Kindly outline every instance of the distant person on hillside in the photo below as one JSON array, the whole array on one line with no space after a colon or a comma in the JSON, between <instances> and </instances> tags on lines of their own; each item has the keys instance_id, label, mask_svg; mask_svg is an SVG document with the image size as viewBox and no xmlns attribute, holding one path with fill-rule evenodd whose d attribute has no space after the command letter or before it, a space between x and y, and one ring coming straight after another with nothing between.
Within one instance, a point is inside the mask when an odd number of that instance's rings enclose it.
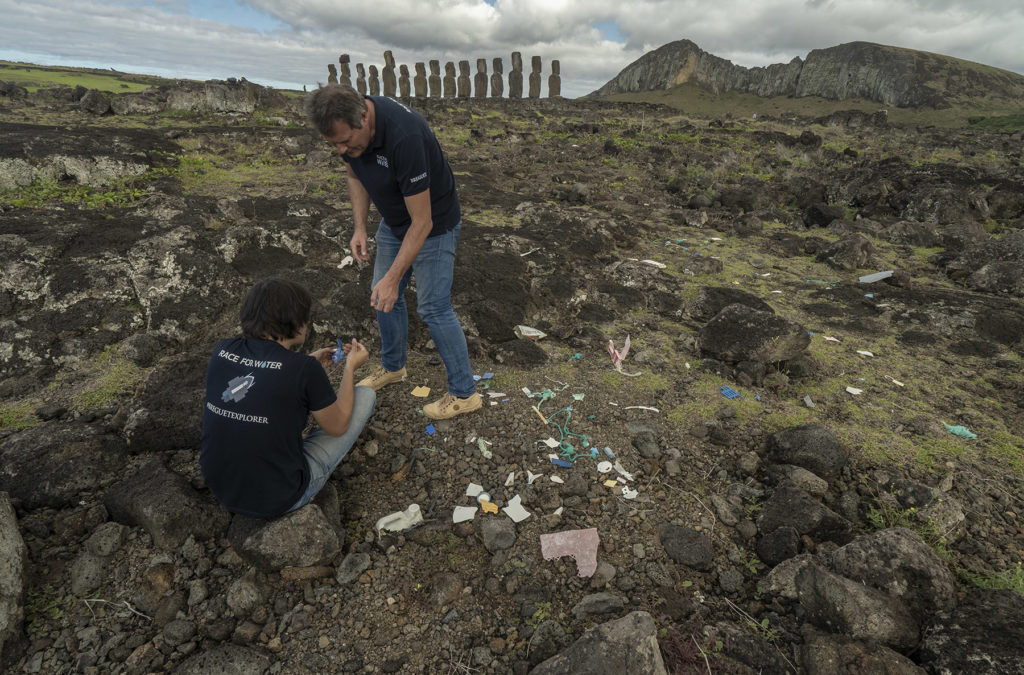
<instances>
[{"instance_id":1,"label":"distant person on hillside","mask_svg":"<svg viewBox=\"0 0 1024 675\"><path fill-rule=\"evenodd\" d=\"M391 98L363 95L344 85L327 85L309 95L305 107L310 122L338 151L347 165L347 180L354 213L354 231L350 244L353 256L360 261L369 260L367 224L371 200L383 218L377 230L371 305L376 310L381 338L381 367L359 383L377 390L406 376L408 320L404 291L413 274L416 278L418 313L427 325L447 372L448 391L438 400L423 407L424 414L431 419L443 419L478 410L482 404L473 379L464 332L451 306L451 289L456 246L461 228L461 213L453 173L433 132L422 116Z\"/></svg>"},{"instance_id":2,"label":"distant person on hillside","mask_svg":"<svg viewBox=\"0 0 1024 675\"><path fill-rule=\"evenodd\" d=\"M343 347L344 359L342 382L335 392L325 369L332 365L335 348L322 348L307 356L296 352L306 340L311 324L312 295L299 284L274 277L258 281L247 293L240 310L242 337L222 340L214 348L207 370L200 466L204 480L219 502L232 512L259 518L277 517L308 504L322 488L333 470L349 452L373 411L377 397L373 388L353 385L355 371L369 359L368 351L355 339ZM320 428L303 439L302 434L310 412Z\"/></svg>"}]
</instances>

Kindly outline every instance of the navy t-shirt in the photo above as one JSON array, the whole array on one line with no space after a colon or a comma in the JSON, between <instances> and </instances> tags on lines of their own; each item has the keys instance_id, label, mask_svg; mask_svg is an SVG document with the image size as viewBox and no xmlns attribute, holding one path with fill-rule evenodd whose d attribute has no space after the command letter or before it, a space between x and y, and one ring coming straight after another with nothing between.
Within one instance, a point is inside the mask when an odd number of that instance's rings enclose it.
<instances>
[{"instance_id":1,"label":"navy t-shirt","mask_svg":"<svg viewBox=\"0 0 1024 675\"><path fill-rule=\"evenodd\" d=\"M434 236L451 230L460 222L461 214L453 173L432 130L421 115L401 103L386 97L368 96L375 106L375 134L366 150L358 157L352 158L342 155L369 194L378 211L397 238L402 239L411 224L411 218L403 198L418 194L429 188L433 226L429 236Z\"/></svg>"},{"instance_id":2,"label":"navy t-shirt","mask_svg":"<svg viewBox=\"0 0 1024 675\"><path fill-rule=\"evenodd\" d=\"M289 351L274 340L234 338L221 341L214 349L207 370L200 467L207 486L222 505L232 512L260 518L272 518L283 514L297 502L308 487L309 471L303 452L302 434L310 411L320 410L332 404L337 397L324 369L315 358Z\"/></svg>"}]
</instances>

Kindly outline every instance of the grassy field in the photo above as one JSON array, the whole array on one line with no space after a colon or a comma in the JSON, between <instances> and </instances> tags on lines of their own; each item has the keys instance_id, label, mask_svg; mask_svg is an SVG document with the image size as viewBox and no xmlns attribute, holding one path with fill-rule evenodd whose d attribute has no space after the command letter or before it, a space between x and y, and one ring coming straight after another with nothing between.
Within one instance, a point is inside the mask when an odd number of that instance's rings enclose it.
<instances>
[{"instance_id":1,"label":"grassy field","mask_svg":"<svg viewBox=\"0 0 1024 675\"><path fill-rule=\"evenodd\" d=\"M80 85L87 88L117 93L138 92L153 86L171 82L171 80L154 76L138 75L109 70L78 68L59 66L41 66L33 64L0 60L0 81L10 82L26 88L29 92L59 86L74 87Z\"/></svg>"}]
</instances>

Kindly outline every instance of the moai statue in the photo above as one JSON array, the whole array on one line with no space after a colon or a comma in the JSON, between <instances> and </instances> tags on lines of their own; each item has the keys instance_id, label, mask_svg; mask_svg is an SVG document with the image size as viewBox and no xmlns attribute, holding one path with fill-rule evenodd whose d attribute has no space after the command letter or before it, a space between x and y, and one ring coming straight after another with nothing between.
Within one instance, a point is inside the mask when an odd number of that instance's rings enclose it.
<instances>
[{"instance_id":1,"label":"moai statue","mask_svg":"<svg viewBox=\"0 0 1024 675\"><path fill-rule=\"evenodd\" d=\"M468 98L470 94L469 60L462 60L458 62L459 70L459 75L457 81L457 96L460 98Z\"/></svg>"},{"instance_id":2,"label":"moai statue","mask_svg":"<svg viewBox=\"0 0 1024 675\"><path fill-rule=\"evenodd\" d=\"M559 60L552 60L551 65L551 73L548 78L549 98L561 97L560 90L561 86L560 73L560 64Z\"/></svg>"},{"instance_id":3,"label":"moai statue","mask_svg":"<svg viewBox=\"0 0 1024 675\"><path fill-rule=\"evenodd\" d=\"M402 98L408 98L410 93L410 78L407 65L403 64L399 67L400 73L398 82L399 94Z\"/></svg>"},{"instance_id":4,"label":"moai statue","mask_svg":"<svg viewBox=\"0 0 1024 675\"><path fill-rule=\"evenodd\" d=\"M486 98L487 94L487 90L488 80L486 72L486 59L477 59L477 72L474 78L474 96L477 98Z\"/></svg>"},{"instance_id":5,"label":"moai statue","mask_svg":"<svg viewBox=\"0 0 1024 675\"><path fill-rule=\"evenodd\" d=\"M379 96L380 94L380 83L378 75L378 68L374 65L369 65L369 94Z\"/></svg>"},{"instance_id":6,"label":"moai statue","mask_svg":"<svg viewBox=\"0 0 1024 675\"><path fill-rule=\"evenodd\" d=\"M396 93L395 61L391 51L389 50L384 52L385 65L382 72L382 77L383 95L389 97L395 97Z\"/></svg>"},{"instance_id":7,"label":"moai statue","mask_svg":"<svg viewBox=\"0 0 1024 675\"><path fill-rule=\"evenodd\" d=\"M494 98L501 98L504 92L503 81L503 67L501 58L493 58L492 65L493 72L490 78L491 90L491 96Z\"/></svg>"},{"instance_id":8,"label":"moai statue","mask_svg":"<svg viewBox=\"0 0 1024 675\"><path fill-rule=\"evenodd\" d=\"M329 73L328 80L328 84L338 84L338 80L337 69L334 64L328 64L328 69Z\"/></svg>"},{"instance_id":9,"label":"moai statue","mask_svg":"<svg viewBox=\"0 0 1024 675\"><path fill-rule=\"evenodd\" d=\"M350 58L348 54L343 54L339 56L340 73L339 78L339 84L351 86Z\"/></svg>"},{"instance_id":10,"label":"moai statue","mask_svg":"<svg viewBox=\"0 0 1024 675\"><path fill-rule=\"evenodd\" d=\"M413 82L414 88L414 93L417 98L426 97L427 95L427 85L425 65L422 61L415 63L415 74Z\"/></svg>"},{"instance_id":11,"label":"moai statue","mask_svg":"<svg viewBox=\"0 0 1024 675\"><path fill-rule=\"evenodd\" d=\"M529 77L529 98L535 99L540 97L541 83L541 74L542 62L540 56L533 56L531 60L532 71Z\"/></svg>"},{"instance_id":12,"label":"moai statue","mask_svg":"<svg viewBox=\"0 0 1024 675\"><path fill-rule=\"evenodd\" d=\"M430 75L428 80L430 97L435 98L440 98L442 95L442 84L440 76L440 66L438 60L429 60Z\"/></svg>"},{"instance_id":13,"label":"moai statue","mask_svg":"<svg viewBox=\"0 0 1024 675\"><path fill-rule=\"evenodd\" d=\"M456 86L455 63L450 61L445 63L445 75L443 81L444 98L453 98L456 94Z\"/></svg>"},{"instance_id":14,"label":"moai statue","mask_svg":"<svg viewBox=\"0 0 1024 675\"><path fill-rule=\"evenodd\" d=\"M366 97L367 94L367 69L362 68L362 64L355 64L355 90Z\"/></svg>"},{"instance_id":15,"label":"moai statue","mask_svg":"<svg viewBox=\"0 0 1024 675\"><path fill-rule=\"evenodd\" d=\"M520 99L522 96L523 87L522 58L520 52L512 52L512 69L509 75L509 99Z\"/></svg>"}]
</instances>

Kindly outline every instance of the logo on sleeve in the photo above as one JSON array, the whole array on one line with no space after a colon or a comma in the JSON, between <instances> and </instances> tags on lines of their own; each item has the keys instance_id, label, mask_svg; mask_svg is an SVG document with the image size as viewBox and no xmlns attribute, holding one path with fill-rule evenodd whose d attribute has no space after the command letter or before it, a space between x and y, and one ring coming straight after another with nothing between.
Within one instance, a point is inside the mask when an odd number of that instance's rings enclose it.
<instances>
[{"instance_id":1,"label":"logo on sleeve","mask_svg":"<svg viewBox=\"0 0 1024 675\"><path fill-rule=\"evenodd\" d=\"M227 387L221 396L223 402L232 401L238 403L245 397L249 389L254 385L255 379L250 373L249 375L237 377L229 381Z\"/></svg>"},{"instance_id":2,"label":"logo on sleeve","mask_svg":"<svg viewBox=\"0 0 1024 675\"><path fill-rule=\"evenodd\" d=\"M376 155L377 163L381 166L385 168L389 168L387 157L380 155Z\"/></svg>"},{"instance_id":3,"label":"logo on sleeve","mask_svg":"<svg viewBox=\"0 0 1024 675\"><path fill-rule=\"evenodd\" d=\"M426 171L421 174L411 178L409 182L416 182L424 179L427 178L428 174Z\"/></svg>"}]
</instances>

